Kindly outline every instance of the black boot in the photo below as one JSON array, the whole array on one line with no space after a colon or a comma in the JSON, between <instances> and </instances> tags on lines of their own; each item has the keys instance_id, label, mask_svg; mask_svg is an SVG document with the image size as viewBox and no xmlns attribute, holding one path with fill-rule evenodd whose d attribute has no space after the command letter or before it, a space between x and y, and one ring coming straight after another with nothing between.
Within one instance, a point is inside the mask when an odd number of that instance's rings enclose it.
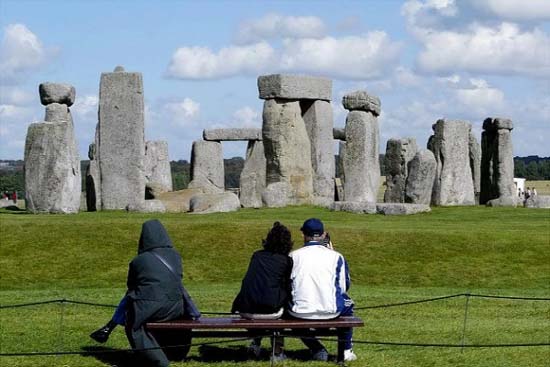
<instances>
[{"instance_id":1,"label":"black boot","mask_svg":"<svg viewBox=\"0 0 550 367\"><path fill-rule=\"evenodd\" d=\"M112 320L110 320L106 325L97 330L90 334L90 337L99 343L105 343L108 339L111 333L116 326L117 324Z\"/></svg>"}]
</instances>

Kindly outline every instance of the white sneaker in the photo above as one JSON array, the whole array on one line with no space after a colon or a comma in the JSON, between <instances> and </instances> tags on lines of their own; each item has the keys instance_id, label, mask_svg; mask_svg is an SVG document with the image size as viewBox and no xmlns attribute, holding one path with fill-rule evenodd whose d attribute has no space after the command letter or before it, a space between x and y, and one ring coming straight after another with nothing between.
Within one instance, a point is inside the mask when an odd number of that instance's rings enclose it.
<instances>
[{"instance_id":1,"label":"white sneaker","mask_svg":"<svg viewBox=\"0 0 550 367\"><path fill-rule=\"evenodd\" d=\"M247 350L248 354L253 357L258 358L260 357L261 353L261 346L257 344L254 342L253 342L248 346Z\"/></svg>"},{"instance_id":2,"label":"white sneaker","mask_svg":"<svg viewBox=\"0 0 550 367\"><path fill-rule=\"evenodd\" d=\"M328 361L328 353L326 349L322 349L317 352L313 354L312 359L318 361Z\"/></svg>"},{"instance_id":3,"label":"white sneaker","mask_svg":"<svg viewBox=\"0 0 550 367\"><path fill-rule=\"evenodd\" d=\"M348 349L344 351L344 361L353 361L357 359L357 357L355 353L354 353L352 349Z\"/></svg>"},{"instance_id":4,"label":"white sneaker","mask_svg":"<svg viewBox=\"0 0 550 367\"><path fill-rule=\"evenodd\" d=\"M283 353L279 353L281 354L272 355L271 358L271 362L275 363L279 363L282 362L287 359L286 355Z\"/></svg>"}]
</instances>

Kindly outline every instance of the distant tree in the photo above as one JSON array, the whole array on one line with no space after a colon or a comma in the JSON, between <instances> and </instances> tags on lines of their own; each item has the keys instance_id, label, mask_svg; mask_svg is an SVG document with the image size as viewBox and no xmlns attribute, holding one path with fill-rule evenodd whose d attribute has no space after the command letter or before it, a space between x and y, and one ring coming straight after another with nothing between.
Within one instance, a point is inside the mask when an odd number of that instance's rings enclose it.
<instances>
[{"instance_id":1,"label":"distant tree","mask_svg":"<svg viewBox=\"0 0 550 367\"><path fill-rule=\"evenodd\" d=\"M173 189L174 191L179 190L185 189L188 185L190 180L190 165L188 161L184 160L179 160L177 161L171 161L170 164L171 168Z\"/></svg>"},{"instance_id":2,"label":"distant tree","mask_svg":"<svg viewBox=\"0 0 550 367\"><path fill-rule=\"evenodd\" d=\"M4 170L0 172L0 192L4 192L7 191L11 192L16 191L19 197L24 197L24 193L25 187L23 170L16 170L6 171Z\"/></svg>"},{"instance_id":3,"label":"distant tree","mask_svg":"<svg viewBox=\"0 0 550 367\"><path fill-rule=\"evenodd\" d=\"M226 188L240 188L240 175L244 166L244 159L241 157L234 157L230 159L224 159L224 167L225 175L224 179Z\"/></svg>"}]
</instances>

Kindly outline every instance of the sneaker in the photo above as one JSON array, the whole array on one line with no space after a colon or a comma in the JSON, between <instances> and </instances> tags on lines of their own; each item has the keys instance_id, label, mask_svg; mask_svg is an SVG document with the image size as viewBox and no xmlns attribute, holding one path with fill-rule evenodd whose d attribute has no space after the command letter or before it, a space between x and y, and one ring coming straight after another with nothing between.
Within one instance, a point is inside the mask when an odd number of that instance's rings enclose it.
<instances>
[{"instance_id":1,"label":"sneaker","mask_svg":"<svg viewBox=\"0 0 550 367\"><path fill-rule=\"evenodd\" d=\"M261 346L257 344L253 341L248 347L247 349L247 353L252 357L255 358L259 358L261 354Z\"/></svg>"},{"instance_id":2,"label":"sneaker","mask_svg":"<svg viewBox=\"0 0 550 367\"><path fill-rule=\"evenodd\" d=\"M108 340L111 331L106 325L90 334L90 337L94 340L99 343L104 343Z\"/></svg>"},{"instance_id":3,"label":"sneaker","mask_svg":"<svg viewBox=\"0 0 550 367\"><path fill-rule=\"evenodd\" d=\"M357 359L357 357L355 353L354 353L352 349L348 349L344 351L344 361L353 361Z\"/></svg>"},{"instance_id":4,"label":"sneaker","mask_svg":"<svg viewBox=\"0 0 550 367\"><path fill-rule=\"evenodd\" d=\"M321 349L313 354L312 359L318 361L328 361L328 353L326 349Z\"/></svg>"},{"instance_id":5,"label":"sneaker","mask_svg":"<svg viewBox=\"0 0 550 367\"><path fill-rule=\"evenodd\" d=\"M271 362L274 363L278 363L282 362L287 359L286 355L283 353L279 353L281 354L276 354L271 356Z\"/></svg>"}]
</instances>

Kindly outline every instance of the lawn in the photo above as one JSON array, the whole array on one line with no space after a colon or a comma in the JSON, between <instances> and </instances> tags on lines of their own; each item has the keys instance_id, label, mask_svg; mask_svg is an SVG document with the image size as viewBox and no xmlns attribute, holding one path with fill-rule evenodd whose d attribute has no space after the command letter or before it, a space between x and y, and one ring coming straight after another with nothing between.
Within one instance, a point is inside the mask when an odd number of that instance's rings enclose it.
<instances>
[{"instance_id":1,"label":"lawn","mask_svg":"<svg viewBox=\"0 0 550 367\"><path fill-rule=\"evenodd\" d=\"M292 228L296 248L300 245L299 228L304 219L314 216L323 219L337 249L345 255L350 265L353 283L350 293L357 307L420 299L468 292L473 293L550 298L550 210L472 207L436 208L430 213L404 217L350 214L311 207L294 207L283 209L242 210L236 213L203 215L175 214L131 214L120 212L83 213L76 215L30 215L20 212L0 211L0 304L5 305L62 298L115 305L123 293L128 262L135 256L141 223L150 218L159 218L165 225L184 261L184 283L203 311L228 312L252 252L257 249L273 221L278 220ZM491 344L550 343L550 301L469 298L466 328L464 328L466 297L457 297L438 301L399 307L357 310L357 314L365 320L365 328L356 329L354 349L360 358L351 366L545 366L550 356L550 347L480 348L431 348L374 345L358 343L364 341L461 344ZM87 335L109 319L113 308L66 304L49 304L0 311L0 353L62 350L84 352L99 348ZM192 348L189 361L175 366L268 366L268 340L262 361L245 361L245 341ZM1 366L132 366L124 353L97 355L76 355L49 357L0 357ZM322 366L328 364L309 362L303 346L297 340L286 340L289 359L284 366ZM123 331L119 328L105 347L115 349L128 348ZM335 343L327 342L330 353L335 354Z\"/></svg>"}]
</instances>

